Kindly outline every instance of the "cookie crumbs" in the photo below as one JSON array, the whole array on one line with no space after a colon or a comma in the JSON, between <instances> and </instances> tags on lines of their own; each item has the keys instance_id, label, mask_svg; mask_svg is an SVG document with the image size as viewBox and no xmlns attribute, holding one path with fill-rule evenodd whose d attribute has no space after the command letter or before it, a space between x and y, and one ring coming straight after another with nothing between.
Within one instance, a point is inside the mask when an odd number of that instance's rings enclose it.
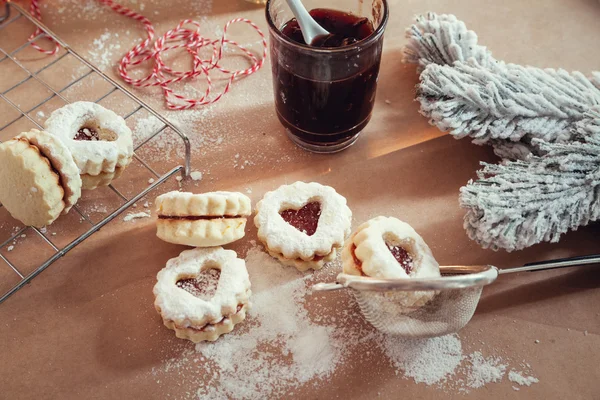
<instances>
[{"instance_id":1,"label":"cookie crumbs","mask_svg":"<svg viewBox=\"0 0 600 400\"><path fill-rule=\"evenodd\" d=\"M393 103L389 100L387 98L385 101L385 104L389 105Z\"/></svg>"},{"instance_id":2,"label":"cookie crumbs","mask_svg":"<svg viewBox=\"0 0 600 400\"><path fill-rule=\"evenodd\" d=\"M128 213L123 219L124 222L128 222L136 219L147 218L151 217L151 216L150 212L140 212L136 213Z\"/></svg>"},{"instance_id":3,"label":"cookie crumbs","mask_svg":"<svg viewBox=\"0 0 600 400\"><path fill-rule=\"evenodd\" d=\"M39 190L35 187L31 187L30 190L32 193L37 193L38 191Z\"/></svg>"},{"instance_id":4,"label":"cookie crumbs","mask_svg":"<svg viewBox=\"0 0 600 400\"><path fill-rule=\"evenodd\" d=\"M540 342L541 341L536 339L534 342L535 344L539 344Z\"/></svg>"},{"instance_id":5,"label":"cookie crumbs","mask_svg":"<svg viewBox=\"0 0 600 400\"><path fill-rule=\"evenodd\" d=\"M155 179L151 178L148 180L148 184L153 184L155 181Z\"/></svg>"},{"instance_id":6,"label":"cookie crumbs","mask_svg":"<svg viewBox=\"0 0 600 400\"><path fill-rule=\"evenodd\" d=\"M28 236L25 234L20 235L21 238L25 238Z\"/></svg>"},{"instance_id":7,"label":"cookie crumbs","mask_svg":"<svg viewBox=\"0 0 600 400\"><path fill-rule=\"evenodd\" d=\"M192 171L190 174L191 179L195 181L199 181L202 180L203 175L202 172L198 171Z\"/></svg>"},{"instance_id":8,"label":"cookie crumbs","mask_svg":"<svg viewBox=\"0 0 600 400\"><path fill-rule=\"evenodd\" d=\"M8 245L7 251L10 252L15 248L13 247L15 246L11 245L9 247Z\"/></svg>"}]
</instances>

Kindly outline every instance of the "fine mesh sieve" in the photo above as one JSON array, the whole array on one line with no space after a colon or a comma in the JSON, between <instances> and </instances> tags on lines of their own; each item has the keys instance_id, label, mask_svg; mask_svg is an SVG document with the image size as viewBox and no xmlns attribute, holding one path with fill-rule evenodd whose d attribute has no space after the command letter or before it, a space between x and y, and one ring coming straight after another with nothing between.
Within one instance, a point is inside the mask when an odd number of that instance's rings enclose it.
<instances>
[{"instance_id":1,"label":"fine mesh sieve","mask_svg":"<svg viewBox=\"0 0 600 400\"><path fill-rule=\"evenodd\" d=\"M468 323L474 314L484 286L493 282L501 274L595 264L600 262L600 254L528 264L518 268L498 269L493 266L440 266L442 277L425 279L377 279L345 274L338 274L337 283L320 283L313 286L314 291L328 291L346 288L351 289L365 317L374 327L386 333L405 337L420 338L440 336L458 331Z\"/></svg>"}]
</instances>

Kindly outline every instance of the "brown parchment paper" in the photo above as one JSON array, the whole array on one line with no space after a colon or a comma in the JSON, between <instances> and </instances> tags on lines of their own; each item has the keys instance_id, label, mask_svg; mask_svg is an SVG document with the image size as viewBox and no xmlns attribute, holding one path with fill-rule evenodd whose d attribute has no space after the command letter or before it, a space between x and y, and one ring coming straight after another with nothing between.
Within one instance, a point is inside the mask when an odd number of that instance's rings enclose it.
<instances>
[{"instance_id":1,"label":"brown parchment paper","mask_svg":"<svg viewBox=\"0 0 600 400\"><path fill-rule=\"evenodd\" d=\"M400 63L405 30L414 15L427 11L455 13L500 58L511 62L586 72L600 68L600 4L593 0L553 0L544 2L498 1L392 1L374 117L356 145L341 154L326 156L307 154L288 142L273 112L270 64L257 74L236 84L232 93L214 107L189 135L201 135L205 129L221 129L226 139L221 146L205 146L194 154L193 168L207 173L201 182L184 182L184 188L191 191L250 190L254 204L269 190L298 179L315 180L334 187L347 198L354 215L354 225L376 215L394 215L408 222L425 238L441 264L484 263L505 267L546 259L599 252L600 227L597 223L564 236L559 244L543 244L512 254L483 250L465 236L457 196L459 187L473 177L480 161L495 161L491 150L453 139L428 125L414 102L415 68ZM117 219L67 255L0 306L0 399L69 399L180 398L198 388L178 372L161 374L160 383L151 371L193 344L174 338L173 332L164 328L152 305L155 274L184 248L157 240L152 218L130 222ZM445 392L398 377L381 354L351 354L357 361L340 366L325 385L301 387L289 398L428 398L503 399L519 396L538 399L600 399L600 271L594 267L522 274L501 278L486 289L473 320L460 333L464 352L488 346L508 357L528 362L540 383L516 393L508 380L466 393ZM105 32L120 33L124 43L110 55L112 66L143 34L139 24L107 12L63 20L74 2L47 0L42 10L50 27L84 56L94 49L93 40ZM237 0L215 1L208 12L195 0L147 1L144 10L162 33L183 18L205 15L212 24L221 25L234 16L250 17L266 31L262 8ZM48 249L33 237L25 237L8 256L27 273L48 256ZM95 221L119 202L109 190L100 189L80 200ZM85 230L76 216L69 215L49 228L63 245ZM125 193L134 194L150 177L144 169L134 164L116 186ZM245 254L249 240L256 238L254 225L249 223L247 239L229 247ZM137 91L145 99L164 112L162 100L154 91ZM0 208L0 221L11 227L0 229L4 241L15 222ZM243 169L235 166L235 155L252 156L253 165ZM3 290L15 283L15 276L3 270L0 279ZM152 166L163 172L173 165L166 162L155 162ZM178 187L173 178L159 192ZM332 303L347 293L332 293ZM0 31L2 44L12 39ZM20 95L26 99L33 86ZM125 2L133 7L142 2Z\"/></svg>"}]
</instances>

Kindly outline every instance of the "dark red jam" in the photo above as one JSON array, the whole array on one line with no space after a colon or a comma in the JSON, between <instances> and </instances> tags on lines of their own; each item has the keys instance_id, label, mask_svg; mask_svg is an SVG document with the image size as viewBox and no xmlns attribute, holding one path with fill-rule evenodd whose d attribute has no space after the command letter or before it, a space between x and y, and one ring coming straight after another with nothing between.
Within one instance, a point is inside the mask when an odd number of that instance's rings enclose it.
<instances>
[{"instance_id":1,"label":"dark red jam","mask_svg":"<svg viewBox=\"0 0 600 400\"><path fill-rule=\"evenodd\" d=\"M311 237L316 232L321 212L321 204L318 202L312 202L307 204L298 210L285 210L279 213L285 221L297 229Z\"/></svg>"},{"instance_id":2,"label":"dark red jam","mask_svg":"<svg viewBox=\"0 0 600 400\"><path fill-rule=\"evenodd\" d=\"M220 270L214 269L210 269L193 278L183 279L176 282L177 286L185 290L195 296L207 300L213 297L217 289L218 283L220 276Z\"/></svg>"},{"instance_id":3,"label":"dark red jam","mask_svg":"<svg viewBox=\"0 0 600 400\"><path fill-rule=\"evenodd\" d=\"M318 144L333 145L347 141L361 131L368 124L373 108L380 62L380 57L371 51L363 53L361 58L357 58L343 62L338 59L335 64L312 64L304 58L298 58L297 64L286 61L278 62L279 54L274 54L273 64L275 97L278 116L283 125L299 138L306 142ZM324 9L314 9L309 12L317 22L332 34L316 38L311 45L322 48L338 48L356 44L374 33L373 24L366 18L336 10ZM281 29L281 33L297 43L305 44L299 26L293 18ZM350 70L343 79L332 78L332 74Z\"/></svg>"},{"instance_id":4,"label":"dark red jam","mask_svg":"<svg viewBox=\"0 0 600 400\"><path fill-rule=\"evenodd\" d=\"M99 140L99 136L97 131L96 130L92 128L88 128L84 127L84 128L79 129L76 135L73 139L79 141L97 141Z\"/></svg>"},{"instance_id":5,"label":"dark red jam","mask_svg":"<svg viewBox=\"0 0 600 400\"><path fill-rule=\"evenodd\" d=\"M403 247L395 245L391 245L387 242L386 245L396 260L405 271L409 275L413 268L413 258Z\"/></svg>"},{"instance_id":6,"label":"dark red jam","mask_svg":"<svg viewBox=\"0 0 600 400\"><path fill-rule=\"evenodd\" d=\"M352 14L336 10L326 9L314 9L309 12L317 23L331 34L315 38L310 45L316 47L328 47L332 48L346 46L353 44L370 36L374 31L373 26L367 17L359 17ZM282 34L296 42L306 45L301 30L296 20L292 19L282 27Z\"/></svg>"}]
</instances>

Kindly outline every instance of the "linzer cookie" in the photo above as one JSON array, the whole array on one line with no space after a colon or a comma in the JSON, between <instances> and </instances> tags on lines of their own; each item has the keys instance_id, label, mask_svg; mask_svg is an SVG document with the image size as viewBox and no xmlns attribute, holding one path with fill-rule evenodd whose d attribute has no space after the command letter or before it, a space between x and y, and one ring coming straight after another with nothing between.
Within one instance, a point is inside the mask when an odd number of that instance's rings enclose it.
<instances>
[{"instance_id":1,"label":"linzer cookie","mask_svg":"<svg viewBox=\"0 0 600 400\"><path fill-rule=\"evenodd\" d=\"M113 112L95 103L82 101L69 104L53 112L46 122L45 127L47 131L61 139L73 153L73 157L81 173L84 189L93 189L101 185L108 185L121 174L131 161L133 156L133 142L131 130L127 126L123 118Z\"/></svg>"},{"instance_id":2,"label":"linzer cookie","mask_svg":"<svg viewBox=\"0 0 600 400\"><path fill-rule=\"evenodd\" d=\"M171 243L200 247L208 247L228 244L244 237L247 217L252 213L251 200L242 193L232 192L212 192L200 194L196 194L185 192L174 191L158 196L155 202L158 216L157 225L157 236L161 239Z\"/></svg>"},{"instance_id":3,"label":"linzer cookie","mask_svg":"<svg viewBox=\"0 0 600 400\"><path fill-rule=\"evenodd\" d=\"M392 217L380 217L371 219L359 226L356 231L346 242L342 251L342 263L344 273L354 275L366 276L376 278L431 278L440 276L439 265L433 256L431 250L419 234L408 224ZM399 296L405 297L404 304L418 307L424 304L433 297L434 292L399 292Z\"/></svg>"},{"instance_id":4,"label":"linzer cookie","mask_svg":"<svg viewBox=\"0 0 600 400\"><path fill-rule=\"evenodd\" d=\"M153 290L155 297L155 307L163 319L164 325L175 331L177 337L197 342L208 340L213 341L223 334L231 332L236 324L244 320L250 306L251 286L244 260L238 258L234 251L216 248L186 250L177 257L168 261L166 267L157 274L157 282Z\"/></svg>"},{"instance_id":5,"label":"linzer cookie","mask_svg":"<svg viewBox=\"0 0 600 400\"><path fill-rule=\"evenodd\" d=\"M325 263L334 259L339 249L350 232L352 214L346 203L346 199L330 187L315 183L296 182L290 185L284 185L274 191L268 192L257 205L257 212L254 221L258 229L258 238L263 243L270 254L285 264L293 266L302 271L310 269L320 269Z\"/></svg>"},{"instance_id":6,"label":"linzer cookie","mask_svg":"<svg viewBox=\"0 0 600 400\"><path fill-rule=\"evenodd\" d=\"M77 167L68 149L62 142L46 132L35 130L30 130L13 139L0 144L0 201L13 217L19 220L26 225L41 227L51 224L62 212L67 213L80 197L82 184Z\"/></svg>"}]
</instances>

